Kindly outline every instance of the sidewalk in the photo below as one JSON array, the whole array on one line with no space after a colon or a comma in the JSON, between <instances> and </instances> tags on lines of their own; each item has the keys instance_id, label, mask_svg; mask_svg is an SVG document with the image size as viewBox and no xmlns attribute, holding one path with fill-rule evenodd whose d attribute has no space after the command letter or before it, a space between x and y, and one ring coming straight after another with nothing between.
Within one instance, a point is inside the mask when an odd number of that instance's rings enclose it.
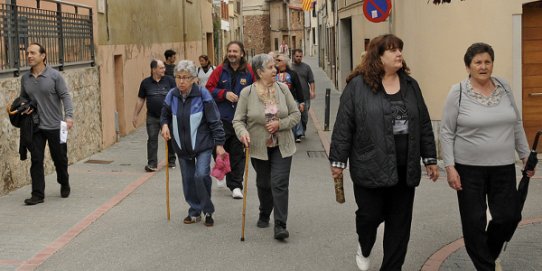
<instances>
[{"instance_id":1,"label":"sidewalk","mask_svg":"<svg viewBox=\"0 0 542 271\"><path fill-rule=\"evenodd\" d=\"M332 132L323 131L325 88L331 88L330 130L333 126L340 95L325 74L316 64L316 58L307 57L305 61L313 68L317 87L317 96L311 103L311 117L305 139L300 143L293 160L291 173L288 228L292 236L284 243L273 240L273 228L260 229L255 226L258 216L258 203L252 166L249 172L245 242L240 242L242 201L232 199L229 190L213 186L213 200L216 210L214 227L206 228L201 223L185 226L182 222L188 208L182 195L179 167L169 171L172 221L167 222L165 206L165 169L161 163L159 172L147 173L143 170L146 161L146 132L143 126L111 147L69 167L73 193L66 199L60 198L56 175L46 176L46 197L44 203L34 206L24 206L23 200L31 194L29 185L0 198L0 271L13 270L276 270L357 270L354 257L357 246L354 214L356 207L349 177L345 176L346 204L335 203L332 181L325 152ZM461 231L456 197L442 176L435 185L424 178L417 192L410 245L403 270L474 270L460 241ZM542 211L538 208L542 203L540 177L531 183L524 214L527 224L519 228L502 259L504 270L542 270L542 260L539 256L542 252ZM377 270L382 257L382 226L372 254L373 270ZM160 139L159 157L164 157L164 147Z\"/></svg>"}]
</instances>

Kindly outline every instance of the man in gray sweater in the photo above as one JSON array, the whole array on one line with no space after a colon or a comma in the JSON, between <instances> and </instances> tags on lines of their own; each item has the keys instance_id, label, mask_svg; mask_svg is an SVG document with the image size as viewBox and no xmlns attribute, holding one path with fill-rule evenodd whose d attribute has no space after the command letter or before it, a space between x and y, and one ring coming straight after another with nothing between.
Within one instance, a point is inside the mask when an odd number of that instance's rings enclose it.
<instances>
[{"instance_id":1,"label":"man in gray sweater","mask_svg":"<svg viewBox=\"0 0 542 271\"><path fill-rule=\"evenodd\" d=\"M67 148L66 142L61 142L61 122L65 121L67 130L73 126L73 111L72 100L65 82L60 73L52 68L46 65L46 52L44 47L37 43L31 43L27 49L27 61L31 68L30 71L22 75L21 80L21 89L20 96L33 101L37 102L37 110L40 121L38 130L32 135L31 164L30 172L32 180L32 196L24 201L26 205L35 205L43 202L45 197L44 158L45 145L48 141L49 148L55 167L57 175L57 181L61 186L60 193L62 198L68 198L71 190L69 182ZM33 111L30 109L23 113L29 114ZM63 116L62 107L65 111Z\"/></svg>"}]
</instances>

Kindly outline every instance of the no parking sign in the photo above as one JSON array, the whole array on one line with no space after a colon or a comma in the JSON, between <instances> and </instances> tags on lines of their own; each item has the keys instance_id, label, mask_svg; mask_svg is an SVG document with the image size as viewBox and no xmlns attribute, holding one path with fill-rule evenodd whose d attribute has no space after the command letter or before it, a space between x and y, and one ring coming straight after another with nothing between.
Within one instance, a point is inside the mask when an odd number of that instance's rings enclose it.
<instances>
[{"instance_id":1,"label":"no parking sign","mask_svg":"<svg viewBox=\"0 0 542 271\"><path fill-rule=\"evenodd\" d=\"M374 22L380 22L385 21L388 17L390 13L391 9L391 0L365 0L363 6L363 11L365 16L369 21Z\"/></svg>"}]
</instances>

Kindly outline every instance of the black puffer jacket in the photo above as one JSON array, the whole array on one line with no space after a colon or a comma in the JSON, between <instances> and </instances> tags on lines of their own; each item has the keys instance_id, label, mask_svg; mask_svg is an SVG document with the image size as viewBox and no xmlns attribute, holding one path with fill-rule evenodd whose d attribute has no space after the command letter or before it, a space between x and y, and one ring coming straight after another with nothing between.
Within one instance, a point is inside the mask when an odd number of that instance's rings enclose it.
<instances>
[{"instance_id":1,"label":"black puffer jacket","mask_svg":"<svg viewBox=\"0 0 542 271\"><path fill-rule=\"evenodd\" d=\"M394 135L393 134L391 104L385 96L383 89L374 93L367 84L366 85L360 75L351 80L343 91L333 131L329 158L331 162L341 162L346 163L349 159L351 177L354 183L361 186L371 188L392 186L398 183ZM407 172L407 185L413 187L419 184L421 176L420 157L424 158L424 164L436 164L436 148L430 118L418 84L413 78L400 72L400 81L401 93L408 112L408 128L409 134Z\"/></svg>"}]
</instances>

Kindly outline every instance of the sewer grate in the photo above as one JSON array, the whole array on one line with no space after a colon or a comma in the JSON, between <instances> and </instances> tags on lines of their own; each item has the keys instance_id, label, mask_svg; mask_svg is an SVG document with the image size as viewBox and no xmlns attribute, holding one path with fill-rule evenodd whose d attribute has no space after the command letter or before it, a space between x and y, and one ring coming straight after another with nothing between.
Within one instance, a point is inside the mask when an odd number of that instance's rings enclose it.
<instances>
[{"instance_id":1,"label":"sewer grate","mask_svg":"<svg viewBox=\"0 0 542 271\"><path fill-rule=\"evenodd\" d=\"M85 163L94 164L109 164L113 162L112 160L96 160L90 159L86 161L85 162Z\"/></svg>"},{"instance_id":2,"label":"sewer grate","mask_svg":"<svg viewBox=\"0 0 542 271\"><path fill-rule=\"evenodd\" d=\"M307 151L307 156L310 158L323 158L327 159L328 158L325 151Z\"/></svg>"}]
</instances>

